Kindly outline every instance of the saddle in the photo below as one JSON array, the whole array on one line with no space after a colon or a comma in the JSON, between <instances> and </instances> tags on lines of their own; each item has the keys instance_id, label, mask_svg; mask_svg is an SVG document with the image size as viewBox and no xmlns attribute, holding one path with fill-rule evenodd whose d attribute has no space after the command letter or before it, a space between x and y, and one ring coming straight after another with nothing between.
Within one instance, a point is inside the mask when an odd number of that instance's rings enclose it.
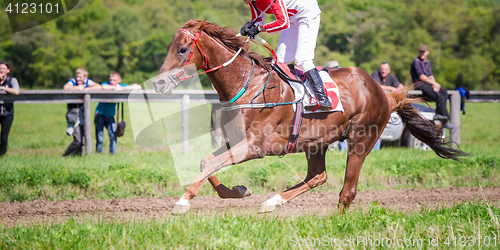
<instances>
[{"instance_id":1,"label":"saddle","mask_svg":"<svg viewBox=\"0 0 500 250\"><path fill-rule=\"evenodd\" d=\"M293 90L295 95L295 101L302 101L304 105L303 106L307 105L314 96L309 81L307 80L304 72L294 67L296 66L292 64L279 63L277 62L272 65L273 70L278 74L281 79L289 84ZM322 79L323 83L323 87L327 96L330 100L332 104L333 108L329 111L323 111L319 110L315 111L304 111L303 110L304 114L313 113L327 112L340 111L344 111L342 106L340 102L340 94L337 85L331 78L328 73L328 69L319 66L315 68L317 68Z\"/></svg>"},{"instance_id":2,"label":"saddle","mask_svg":"<svg viewBox=\"0 0 500 250\"><path fill-rule=\"evenodd\" d=\"M297 75L298 71L295 69L295 65L291 64L288 64L277 62L276 63L272 65L273 70L278 74L280 78L286 82L290 82L291 81L302 84L305 80L305 76L303 73L301 76Z\"/></svg>"},{"instance_id":3,"label":"saddle","mask_svg":"<svg viewBox=\"0 0 500 250\"><path fill-rule=\"evenodd\" d=\"M300 70L296 69L294 64L288 64L277 62L276 63L272 65L273 70L278 74L280 78L286 82L292 81L295 82L303 84L306 80L306 77L304 73ZM328 69L324 67L320 66L316 67L318 71L324 71L328 73Z\"/></svg>"}]
</instances>

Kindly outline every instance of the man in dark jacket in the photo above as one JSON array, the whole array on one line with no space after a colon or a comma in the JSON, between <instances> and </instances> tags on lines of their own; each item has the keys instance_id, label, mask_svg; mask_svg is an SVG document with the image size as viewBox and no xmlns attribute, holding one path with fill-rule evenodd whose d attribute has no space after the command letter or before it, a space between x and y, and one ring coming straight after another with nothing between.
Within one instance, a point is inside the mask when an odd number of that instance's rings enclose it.
<instances>
[{"instance_id":1,"label":"man in dark jacket","mask_svg":"<svg viewBox=\"0 0 500 250\"><path fill-rule=\"evenodd\" d=\"M435 79L432 72L431 68L431 64L427 58L430 53L428 47L425 45L421 45L419 48L419 56L412 61L411 67L411 71L412 81L414 86L416 90L421 90L425 96L436 102L436 114L433 120L441 120L443 123L443 127L450 129L450 130L456 128L448 121L450 117L446 107L448 96L447 90L441 87L441 86Z\"/></svg>"},{"instance_id":2,"label":"man in dark jacket","mask_svg":"<svg viewBox=\"0 0 500 250\"><path fill-rule=\"evenodd\" d=\"M379 71L375 71L372 73L372 77L378 82L385 91L390 92L405 88L403 86L395 76L391 74L391 70L390 66L388 62L382 62L380 66Z\"/></svg>"}]
</instances>

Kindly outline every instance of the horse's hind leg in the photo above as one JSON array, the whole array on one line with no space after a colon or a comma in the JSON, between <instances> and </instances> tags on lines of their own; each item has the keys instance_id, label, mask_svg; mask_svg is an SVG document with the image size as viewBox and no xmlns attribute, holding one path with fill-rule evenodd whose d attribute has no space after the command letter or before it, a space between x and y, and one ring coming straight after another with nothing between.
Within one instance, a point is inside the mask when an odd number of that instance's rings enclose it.
<instances>
[{"instance_id":1,"label":"horse's hind leg","mask_svg":"<svg viewBox=\"0 0 500 250\"><path fill-rule=\"evenodd\" d=\"M249 196L251 196L251 190L246 187L242 185L238 186L235 186L230 189L221 183L215 175L213 175L207 179L209 180L209 181L218 194L220 198L224 199L233 198L243 198Z\"/></svg>"},{"instance_id":2,"label":"horse's hind leg","mask_svg":"<svg viewBox=\"0 0 500 250\"><path fill-rule=\"evenodd\" d=\"M346 168L344 184L340 195L338 207L341 214L346 209L347 209L354 199L356 195L358 182L360 171L367 155L369 154L383 130L384 126L380 126L370 125L366 133L362 133L354 129L366 129L364 125L355 127L350 133L349 140L349 145ZM381 128L380 132L378 129L376 131L370 130L370 128Z\"/></svg>"},{"instance_id":3,"label":"horse's hind leg","mask_svg":"<svg viewBox=\"0 0 500 250\"><path fill-rule=\"evenodd\" d=\"M319 152L313 153L306 153L308 162L308 170L306 178L302 182L287 190L281 193L276 195L262 204L260 208L259 213L270 212L275 210L278 205L280 206L286 202L296 197L305 192L325 183L327 179L325 167L325 154L326 148L322 148L324 149L319 149Z\"/></svg>"}]
</instances>

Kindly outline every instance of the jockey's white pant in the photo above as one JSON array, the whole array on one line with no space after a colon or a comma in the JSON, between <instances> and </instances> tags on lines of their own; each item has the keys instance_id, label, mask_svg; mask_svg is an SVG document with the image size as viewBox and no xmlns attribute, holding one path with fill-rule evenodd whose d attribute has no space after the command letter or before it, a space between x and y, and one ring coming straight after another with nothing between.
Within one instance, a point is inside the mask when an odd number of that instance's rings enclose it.
<instances>
[{"instance_id":1,"label":"jockey's white pant","mask_svg":"<svg viewBox=\"0 0 500 250\"><path fill-rule=\"evenodd\" d=\"M278 58L278 62L290 64L293 60L299 68L305 72L316 67L313 63L314 55L320 22L320 14L319 14L312 18L308 17L295 17L290 19L290 26L285 30L281 31L278 48L276 53Z\"/></svg>"}]
</instances>

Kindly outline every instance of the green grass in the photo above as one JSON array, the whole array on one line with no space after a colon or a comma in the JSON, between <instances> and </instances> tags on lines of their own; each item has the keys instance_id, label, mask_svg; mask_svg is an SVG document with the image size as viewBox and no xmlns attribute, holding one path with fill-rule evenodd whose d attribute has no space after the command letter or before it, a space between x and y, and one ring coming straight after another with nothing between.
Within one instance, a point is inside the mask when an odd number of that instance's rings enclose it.
<instances>
[{"instance_id":1,"label":"green grass","mask_svg":"<svg viewBox=\"0 0 500 250\"><path fill-rule=\"evenodd\" d=\"M41 199L49 200L96 198L154 197L172 195L181 195L186 188L179 184L172 159L168 157L168 152L160 153L140 152L133 154L121 154L115 157L107 155L94 155L87 157L64 158L49 156L11 156L5 159L0 167L0 186L1 192L0 201L20 201ZM410 187L414 188L460 186L493 186L499 183L500 169L500 157L477 157L463 160L463 164L436 158L430 154L428 159L423 158L418 161L408 159L414 153L421 153L412 150L400 152L396 149L387 149L376 154L365 164L359 183L359 190ZM220 174L220 180L227 185L245 184L256 194L281 191L298 183L306 174L304 155L290 155L282 159L271 157L242 164ZM340 191L345 169L345 155L328 155L329 162L328 167L329 181L317 189L321 191ZM387 157L396 152L402 155L403 159L377 160L377 156ZM208 184L200 190L200 195L216 195Z\"/></svg>"},{"instance_id":2,"label":"green grass","mask_svg":"<svg viewBox=\"0 0 500 250\"><path fill-rule=\"evenodd\" d=\"M230 213L208 216L190 215L145 221L134 220L128 221L106 221L99 218L88 219L76 218L57 224L19 225L12 227L0 226L0 248L14 249L217 249L288 249L300 247L310 249L316 249L325 246L339 245L343 248L366 249L386 249L388 243L401 246L395 248L434 249L464 248L460 244L465 244L469 247L484 249L497 249L500 245L500 226L498 220L500 209L484 203L463 203L450 208L430 210L424 208L420 211L407 213L381 208L375 203L370 206L369 211L364 212L359 209L351 211L344 216L332 215L323 217L314 215L281 218L271 215L261 215ZM381 246L380 239L385 245ZM355 239L349 243L349 239Z\"/></svg>"},{"instance_id":3,"label":"green grass","mask_svg":"<svg viewBox=\"0 0 500 250\"><path fill-rule=\"evenodd\" d=\"M65 135L65 105L59 104L16 104L16 115L9 140L8 154L1 159L0 172L0 201L55 200L91 198L153 197L182 194L186 187L180 185L172 155L168 149L143 149L135 143L128 115L125 136L118 139L118 153L114 156L107 154L108 139L105 135L104 155L94 154L89 156L64 158L60 157L72 139ZM439 158L432 151L422 151L404 148L384 148L368 156L361 172L358 188L362 190L396 188L456 187L471 186L494 186L500 184L500 154L497 147L500 140L500 132L497 128L500 121L500 104L490 103L467 103L468 114L462 117L462 149L471 153L471 156L463 158L461 163ZM228 186L245 185L257 194L272 192L279 192L300 182L306 176L307 164L304 154L292 154L283 158L269 157L240 164L218 174L221 181ZM342 186L347 154L331 150L327 155L327 172L329 180L316 190L323 191L339 191ZM194 121L190 126L194 128L198 124L197 133L201 134L204 130L208 131L208 124ZM196 169L204 153L191 155L192 167ZM209 185L205 185L200 191L200 195L216 195Z\"/></svg>"},{"instance_id":4,"label":"green grass","mask_svg":"<svg viewBox=\"0 0 500 250\"><path fill-rule=\"evenodd\" d=\"M260 249L321 248L326 244L338 244L333 248L386 249L388 246L377 246L375 239L396 242L422 245L391 247L397 248L432 249L464 248L459 245L464 242L469 247L484 249L497 249L500 245L500 209L497 204L467 202L450 207L431 210L424 208L417 212L404 212L381 208L374 202L366 212L359 209L351 210L344 216L333 214L329 216L306 215L282 218L274 215L257 215L246 212L225 213L214 215L198 215L189 213L184 216L145 220L129 220L76 217L63 222L53 223L0 225L0 249L237 249ZM92 198L113 198L181 195L184 191L178 180L173 157L168 149L143 149L135 143L127 115L127 129L124 137L119 138L118 153L114 156L107 154L64 158L60 156L72 139L65 135L65 106L57 104L36 105L28 104L16 104L16 115L11 133L8 155L0 159L0 201L53 200ZM491 103L470 104L467 105L467 115L462 117L462 149L472 154L460 163L439 158L432 152L401 148L385 148L368 156L361 172L358 189L416 188L462 186L498 186L500 173L500 154L498 150L500 114L500 105ZM303 153L283 157L269 157L240 164L217 175L228 186L244 184L255 193L279 192L301 181L306 174L307 164ZM332 151L327 154L328 182L316 189L320 191L340 191L343 180L347 153ZM206 123L190 124L190 129L201 135L209 127ZM199 195L215 195L209 184L200 189ZM357 243L357 237L374 240L372 245ZM355 243L329 241L333 239L341 240L355 238ZM191 160L198 161L199 153L191 156ZM486 237L490 240L490 246L484 246ZM172 120L172 124L178 124L178 120ZM105 148L109 147L105 138ZM482 239L480 246L477 237Z\"/></svg>"}]
</instances>

